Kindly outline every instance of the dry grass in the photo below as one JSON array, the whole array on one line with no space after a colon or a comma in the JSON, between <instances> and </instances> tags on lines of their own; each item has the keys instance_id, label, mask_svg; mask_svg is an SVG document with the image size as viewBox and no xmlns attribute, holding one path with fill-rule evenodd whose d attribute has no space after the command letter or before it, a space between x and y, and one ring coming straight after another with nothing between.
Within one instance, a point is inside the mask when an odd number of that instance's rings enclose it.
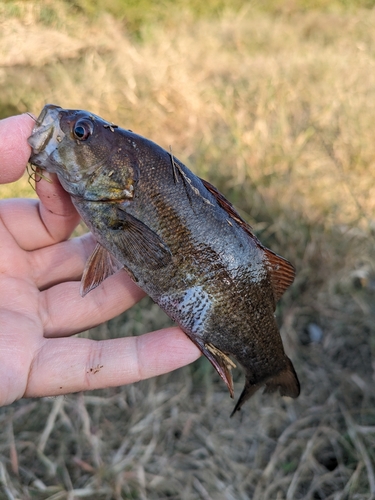
<instances>
[{"instance_id":1,"label":"dry grass","mask_svg":"<svg viewBox=\"0 0 375 500\"><path fill-rule=\"evenodd\" d=\"M375 147L373 122L375 114L375 10L285 12L277 16L252 9L251 3L235 13L225 12L215 20L194 18L190 12L171 12L167 22L143 25L141 41L135 41L113 17L105 16L99 20L71 14L65 2L19 2L13 12L7 4L0 4L0 115L29 110L38 114L45 102L88 109L157 141L218 187L236 204L266 244L291 260L298 268L297 280L277 309L286 348L292 357L302 383L302 395L295 401L257 394L238 417L228 419L233 404L205 359L172 374L128 387L40 401L22 401L0 411L0 498L191 499L363 500L375 497L375 392L374 388L375 312L375 264L373 240L375 228ZM96 338L136 334L167 325L169 320L154 306L140 306L87 334ZM19 186L0 186L0 197L31 193L24 179ZM243 381L238 373L235 392L239 394Z\"/></svg>"}]
</instances>

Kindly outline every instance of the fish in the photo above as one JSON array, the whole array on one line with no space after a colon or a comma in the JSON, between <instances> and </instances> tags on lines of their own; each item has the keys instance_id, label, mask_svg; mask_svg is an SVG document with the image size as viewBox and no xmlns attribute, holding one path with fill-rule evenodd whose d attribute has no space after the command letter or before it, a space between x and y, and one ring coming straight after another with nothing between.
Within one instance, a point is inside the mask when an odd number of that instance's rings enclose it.
<instances>
[{"instance_id":1,"label":"fish","mask_svg":"<svg viewBox=\"0 0 375 500\"><path fill-rule=\"evenodd\" d=\"M29 162L42 170L56 174L62 186L69 194L76 209L98 242L83 271L80 293L83 297L110 276L124 268L135 283L149 295L183 331L208 359L226 384L233 399L234 391L231 369L236 366L231 357L235 358L245 371L245 386L233 410L233 416L257 390L264 386L264 393L279 392L281 396L298 397L301 388L293 364L285 352L275 317L276 303L294 280L295 270L291 263L262 244L251 227L237 212L234 207L211 183L198 177L172 154L152 141L83 110L65 109L48 103L40 113L28 142L32 150Z\"/></svg>"}]
</instances>

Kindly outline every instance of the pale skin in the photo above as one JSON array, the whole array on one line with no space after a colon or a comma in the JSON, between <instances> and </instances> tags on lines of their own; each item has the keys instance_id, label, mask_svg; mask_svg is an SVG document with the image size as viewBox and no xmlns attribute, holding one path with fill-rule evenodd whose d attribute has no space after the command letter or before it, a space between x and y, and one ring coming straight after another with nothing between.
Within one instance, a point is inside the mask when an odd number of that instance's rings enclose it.
<instances>
[{"instance_id":1,"label":"pale skin","mask_svg":"<svg viewBox=\"0 0 375 500\"><path fill-rule=\"evenodd\" d=\"M68 196L62 189L56 178L51 175L52 183L41 180L36 187L39 200L21 199L0 200L0 406L9 404L24 397L52 396L127 384L168 372L192 362L199 357L200 352L179 328L173 327L140 336L99 341L71 336L114 317L138 302L144 295L123 270L109 278L84 298L79 295L80 280L86 261L94 247L95 243L90 235L68 239L80 219ZM0 120L0 184L14 182L23 175L30 153L27 139L31 133L34 123L31 117L25 114Z\"/></svg>"}]
</instances>

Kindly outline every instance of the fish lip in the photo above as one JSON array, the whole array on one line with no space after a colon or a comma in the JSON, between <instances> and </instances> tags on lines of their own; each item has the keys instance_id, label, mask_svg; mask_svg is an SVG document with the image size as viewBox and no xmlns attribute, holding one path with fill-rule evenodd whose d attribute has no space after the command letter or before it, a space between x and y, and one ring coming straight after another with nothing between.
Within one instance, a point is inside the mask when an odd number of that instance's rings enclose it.
<instances>
[{"instance_id":1,"label":"fish lip","mask_svg":"<svg viewBox=\"0 0 375 500\"><path fill-rule=\"evenodd\" d=\"M60 106L52 104L46 104L43 108L39 116L36 121L37 125L41 125L46 116L49 111L54 110L62 110L62 108Z\"/></svg>"},{"instance_id":2,"label":"fish lip","mask_svg":"<svg viewBox=\"0 0 375 500\"><path fill-rule=\"evenodd\" d=\"M56 105L50 104L45 105L36 121L36 125L33 129L31 136L27 140L32 149L32 153L30 157L30 162L37 165L45 160L56 148L58 143L64 138L65 134L60 127L60 118L62 108Z\"/></svg>"}]
</instances>

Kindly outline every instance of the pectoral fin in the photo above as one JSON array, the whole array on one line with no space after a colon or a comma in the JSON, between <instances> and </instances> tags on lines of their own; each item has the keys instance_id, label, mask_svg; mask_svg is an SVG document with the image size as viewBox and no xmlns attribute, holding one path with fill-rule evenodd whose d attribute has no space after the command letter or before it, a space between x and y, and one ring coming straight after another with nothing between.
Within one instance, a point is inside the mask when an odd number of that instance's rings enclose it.
<instances>
[{"instance_id":1,"label":"pectoral fin","mask_svg":"<svg viewBox=\"0 0 375 500\"><path fill-rule=\"evenodd\" d=\"M123 267L122 264L98 243L86 264L81 281L80 293L82 297L98 286L107 278L118 271Z\"/></svg>"},{"instance_id":2,"label":"pectoral fin","mask_svg":"<svg viewBox=\"0 0 375 500\"><path fill-rule=\"evenodd\" d=\"M123 254L125 259L139 266L146 266L149 268L160 268L165 266L171 262L172 256L168 247L159 236L159 235L138 219L125 211L119 208L117 212L118 218L111 228L110 236L112 241Z\"/></svg>"}]
</instances>

